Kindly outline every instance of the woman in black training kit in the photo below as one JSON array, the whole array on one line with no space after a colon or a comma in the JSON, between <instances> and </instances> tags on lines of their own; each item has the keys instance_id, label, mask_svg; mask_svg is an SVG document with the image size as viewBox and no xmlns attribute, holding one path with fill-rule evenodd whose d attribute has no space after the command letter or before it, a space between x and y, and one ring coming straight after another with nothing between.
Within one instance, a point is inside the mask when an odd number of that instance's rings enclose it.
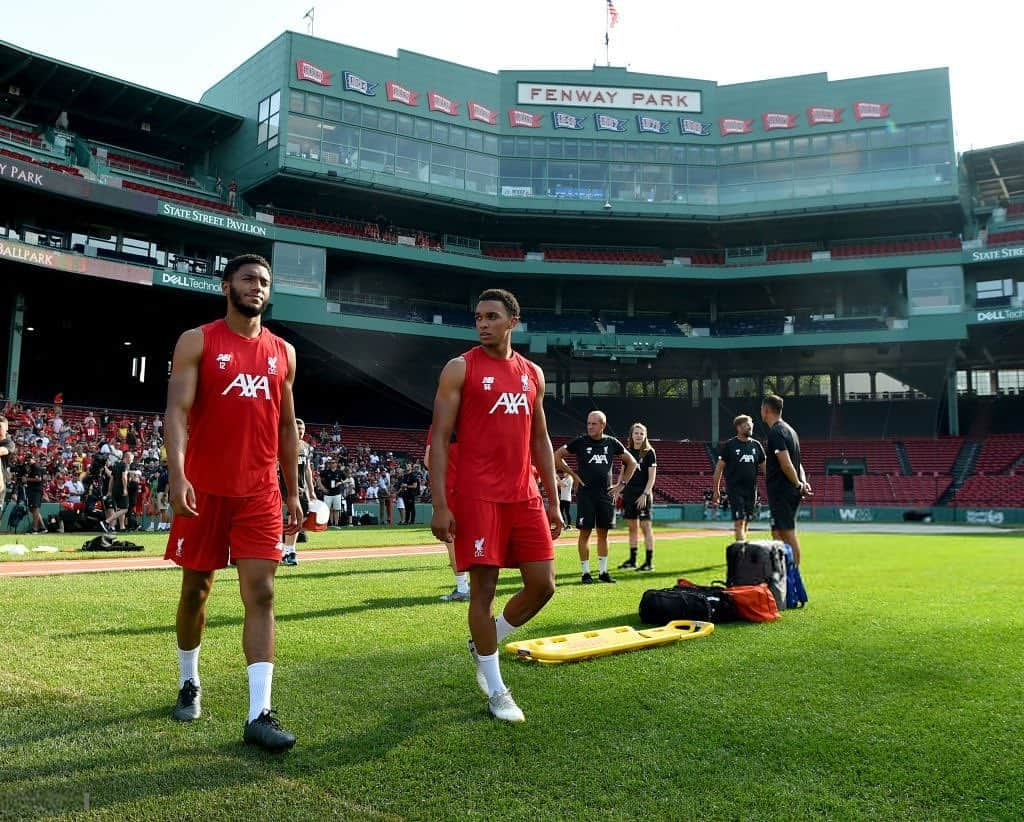
<instances>
[{"instance_id":1,"label":"woman in black training kit","mask_svg":"<svg viewBox=\"0 0 1024 822\"><path fill-rule=\"evenodd\" d=\"M651 514L653 502L653 491L657 472L656 453L649 441L646 425L636 421L630 429L627 449L636 461L638 466L623 491L623 517L628 524L630 553L628 560L622 563L619 568L640 571L653 571L654 534L652 529ZM645 559L642 565L636 566L638 550L639 532L643 530L645 546Z\"/></svg>"}]
</instances>

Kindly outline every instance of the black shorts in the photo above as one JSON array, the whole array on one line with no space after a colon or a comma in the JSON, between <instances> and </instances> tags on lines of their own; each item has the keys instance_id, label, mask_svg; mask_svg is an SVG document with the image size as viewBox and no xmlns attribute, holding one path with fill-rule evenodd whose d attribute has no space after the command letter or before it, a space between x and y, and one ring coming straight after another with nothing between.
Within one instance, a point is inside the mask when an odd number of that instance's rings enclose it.
<instances>
[{"instance_id":1,"label":"black shorts","mask_svg":"<svg viewBox=\"0 0 1024 822\"><path fill-rule=\"evenodd\" d=\"M651 520L651 505L647 504L643 508L639 508L637 504L644 495L642 489L633 489L627 487L623 492L622 496L623 504L623 518L627 520Z\"/></svg>"},{"instance_id":2,"label":"black shorts","mask_svg":"<svg viewBox=\"0 0 1024 822\"><path fill-rule=\"evenodd\" d=\"M768 491L768 499L771 515L771 527L783 530L795 530L797 513L802 499L800 491L791 485L785 488Z\"/></svg>"},{"instance_id":3,"label":"black shorts","mask_svg":"<svg viewBox=\"0 0 1024 822\"><path fill-rule=\"evenodd\" d=\"M127 495L111 495L111 507L115 510L126 510L129 508Z\"/></svg>"},{"instance_id":4,"label":"black shorts","mask_svg":"<svg viewBox=\"0 0 1024 822\"><path fill-rule=\"evenodd\" d=\"M757 494L756 487L750 495L738 493L736 490L730 489L728 497L733 521L748 521L754 519L754 512L757 502Z\"/></svg>"},{"instance_id":5,"label":"black shorts","mask_svg":"<svg viewBox=\"0 0 1024 822\"><path fill-rule=\"evenodd\" d=\"M600 496L592 495L581 491L577 500L577 528L584 530L590 530L594 528L607 529L613 527L614 519L614 505L610 496L606 495Z\"/></svg>"},{"instance_id":6,"label":"black shorts","mask_svg":"<svg viewBox=\"0 0 1024 822\"><path fill-rule=\"evenodd\" d=\"M41 487L26 486L26 503L28 508L39 508L42 501L42 488Z\"/></svg>"}]
</instances>

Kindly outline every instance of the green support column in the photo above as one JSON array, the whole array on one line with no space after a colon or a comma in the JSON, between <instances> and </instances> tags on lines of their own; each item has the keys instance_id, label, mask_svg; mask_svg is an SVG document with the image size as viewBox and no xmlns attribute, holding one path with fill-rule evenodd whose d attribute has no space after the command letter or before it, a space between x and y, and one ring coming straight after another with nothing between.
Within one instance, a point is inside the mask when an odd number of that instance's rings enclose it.
<instances>
[{"instance_id":1,"label":"green support column","mask_svg":"<svg viewBox=\"0 0 1024 822\"><path fill-rule=\"evenodd\" d=\"M5 394L8 401L16 402L18 397L21 351L24 328L25 298L22 293L17 293L14 298L11 316L9 342L9 352L7 364L7 377L5 389Z\"/></svg>"},{"instance_id":2,"label":"green support column","mask_svg":"<svg viewBox=\"0 0 1024 822\"><path fill-rule=\"evenodd\" d=\"M718 370L713 369L710 382L711 434L712 443L718 444L720 438L719 425L719 411L721 392L721 385Z\"/></svg>"},{"instance_id":3,"label":"green support column","mask_svg":"<svg viewBox=\"0 0 1024 822\"><path fill-rule=\"evenodd\" d=\"M947 398L949 431L949 436L959 436L960 432L958 407L957 374L956 362L952 361L946 368Z\"/></svg>"}]
</instances>

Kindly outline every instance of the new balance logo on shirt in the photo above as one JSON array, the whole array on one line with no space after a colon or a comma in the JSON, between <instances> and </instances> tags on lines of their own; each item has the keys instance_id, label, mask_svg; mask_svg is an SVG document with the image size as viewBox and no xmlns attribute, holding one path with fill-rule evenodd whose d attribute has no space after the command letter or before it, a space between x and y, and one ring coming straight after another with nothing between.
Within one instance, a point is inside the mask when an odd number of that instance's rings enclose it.
<instances>
[{"instance_id":1,"label":"new balance logo on shirt","mask_svg":"<svg viewBox=\"0 0 1024 822\"><path fill-rule=\"evenodd\" d=\"M226 396L235 388L239 389L239 396L245 398L257 398L259 392L263 392L263 399L270 400L270 389L267 375L257 376L243 373L239 373L232 381L222 392L221 396Z\"/></svg>"},{"instance_id":2,"label":"new balance logo on shirt","mask_svg":"<svg viewBox=\"0 0 1024 822\"><path fill-rule=\"evenodd\" d=\"M504 413L518 415L520 407L526 415L530 413L530 407L527 395L524 393L502 392L499 398L490 409L489 414L494 414L498 408L504 408Z\"/></svg>"}]
</instances>

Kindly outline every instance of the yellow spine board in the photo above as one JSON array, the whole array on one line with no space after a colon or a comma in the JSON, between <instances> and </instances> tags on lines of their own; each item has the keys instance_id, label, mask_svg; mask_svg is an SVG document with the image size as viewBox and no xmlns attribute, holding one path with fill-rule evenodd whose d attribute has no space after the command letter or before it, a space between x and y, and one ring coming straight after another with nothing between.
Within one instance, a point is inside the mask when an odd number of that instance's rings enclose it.
<instances>
[{"instance_id":1,"label":"yellow spine board","mask_svg":"<svg viewBox=\"0 0 1024 822\"><path fill-rule=\"evenodd\" d=\"M649 629L635 629L631 625L507 643L506 651L524 660L551 664L588 659L643 648L653 647L710 635L714 630L714 623L686 620L675 620L663 626Z\"/></svg>"}]
</instances>

